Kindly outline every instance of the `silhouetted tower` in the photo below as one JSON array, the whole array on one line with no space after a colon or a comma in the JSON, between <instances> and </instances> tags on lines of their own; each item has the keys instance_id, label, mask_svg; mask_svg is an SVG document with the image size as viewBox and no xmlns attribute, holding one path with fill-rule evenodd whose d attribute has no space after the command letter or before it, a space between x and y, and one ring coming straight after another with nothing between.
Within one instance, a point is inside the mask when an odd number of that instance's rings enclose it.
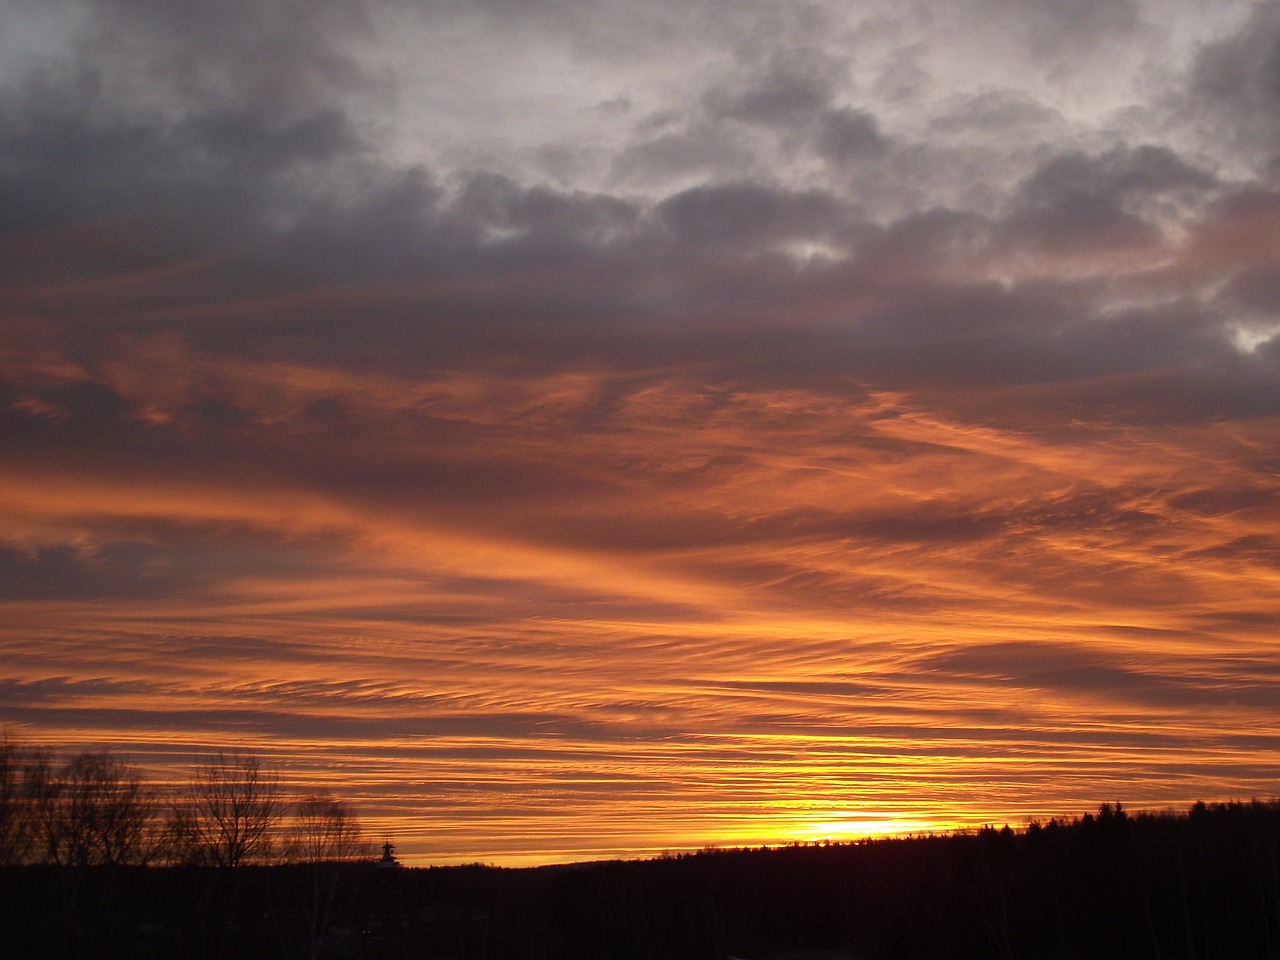
<instances>
[{"instance_id":1,"label":"silhouetted tower","mask_svg":"<svg viewBox=\"0 0 1280 960\"><path fill-rule=\"evenodd\" d=\"M383 853L378 865L381 868L396 868L400 866L398 861L393 855L394 847L389 838L383 845Z\"/></svg>"}]
</instances>

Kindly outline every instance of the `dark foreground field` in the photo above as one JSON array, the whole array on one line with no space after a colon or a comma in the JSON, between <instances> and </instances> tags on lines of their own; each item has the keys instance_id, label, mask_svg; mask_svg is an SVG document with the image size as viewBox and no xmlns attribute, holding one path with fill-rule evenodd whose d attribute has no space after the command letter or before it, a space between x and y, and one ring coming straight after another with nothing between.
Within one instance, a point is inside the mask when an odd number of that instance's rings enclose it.
<instances>
[{"instance_id":1,"label":"dark foreground field","mask_svg":"<svg viewBox=\"0 0 1280 960\"><path fill-rule=\"evenodd\" d=\"M1130 815L1113 806L1071 822L962 835L764 849L711 851L652 860L516 870L480 867L381 870L371 864L214 868L143 867L87 868L16 867L0 871L0 912L5 926L0 954L13 957L156 958L455 958L459 960L659 960L665 958L791 957L928 958L1231 960L1280 957L1280 802L1198 805L1185 815Z\"/></svg>"}]
</instances>

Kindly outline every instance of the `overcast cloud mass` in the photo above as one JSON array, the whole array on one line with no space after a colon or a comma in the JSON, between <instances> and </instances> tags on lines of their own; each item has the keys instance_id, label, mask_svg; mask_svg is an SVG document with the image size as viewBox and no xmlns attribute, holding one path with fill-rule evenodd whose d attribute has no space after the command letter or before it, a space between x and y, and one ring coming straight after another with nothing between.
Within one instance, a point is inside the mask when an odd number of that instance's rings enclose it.
<instances>
[{"instance_id":1,"label":"overcast cloud mass","mask_svg":"<svg viewBox=\"0 0 1280 960\"><path fill-rule=\"evenodd\" d=\"M113 746L165 779L212 750L239 745L281 766L289 783L335 788L412 862L540 862L1073 815L1109 799L1137 808L1280 793L1280 3L1236 0L957 0L953 3L492 0L12 0L0 38L0 723L21 739L60 747Z\"/></svg>"}]
</instances>

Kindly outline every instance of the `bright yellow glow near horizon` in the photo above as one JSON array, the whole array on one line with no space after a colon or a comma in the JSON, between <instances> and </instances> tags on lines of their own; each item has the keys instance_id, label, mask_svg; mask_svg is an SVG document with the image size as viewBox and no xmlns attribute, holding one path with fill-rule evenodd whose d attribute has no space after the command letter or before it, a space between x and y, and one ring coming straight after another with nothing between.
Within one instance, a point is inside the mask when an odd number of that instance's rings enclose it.
<instances>
[{"instance_id":1,"label":"bright yellow glow near horizon","mask_svg":"<svg viewBox=\"0 0 1280 960\"><path fill-rule=\"evenodd\" d=\"M851 815L846 819L841 819L839 814L833 814L836 819L824 820L800 828L795 835L796 841L806 843L819 843L823 842L844 843L860 840L931 833L950 832L956 825L930 821L902 819L890 815L883 819L858 819Z\"/></svg>"}]
</instances>

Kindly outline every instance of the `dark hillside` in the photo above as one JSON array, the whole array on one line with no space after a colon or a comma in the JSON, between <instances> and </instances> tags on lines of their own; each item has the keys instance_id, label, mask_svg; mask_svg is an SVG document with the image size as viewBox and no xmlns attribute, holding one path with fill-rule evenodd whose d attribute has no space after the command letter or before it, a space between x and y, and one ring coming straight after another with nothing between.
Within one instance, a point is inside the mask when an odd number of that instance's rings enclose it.
<instances>
[{"instance_id":1,"label":"dark hillside","mask_svg":"<svg viewBox=\"0 0 1280 960\"><path fill-rule=\"evenodd\" d=\"M477 867L381 870L368 864L334 865L322 875L315 864L227 869L180 867L11 868L0 873L1 892L11 956L214 958L237 957L498 960L642 960L819 955L876 958L1171 960L1280 958L1280 802L1198 805L1186 814L1130 816L1117 806L1071 821L963 835L880 840L860 843L714 851L657 859L520 870ZM323 890L327 914L318 912L317 890Z\"/></svg>"}]
</instances>

